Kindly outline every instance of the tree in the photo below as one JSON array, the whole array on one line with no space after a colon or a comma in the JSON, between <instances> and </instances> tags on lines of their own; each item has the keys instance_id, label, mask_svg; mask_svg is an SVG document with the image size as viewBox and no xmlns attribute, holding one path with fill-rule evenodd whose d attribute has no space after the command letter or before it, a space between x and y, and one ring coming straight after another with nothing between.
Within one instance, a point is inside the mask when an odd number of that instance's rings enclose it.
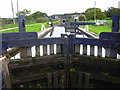
<instances>
[{"instance_id":1,"label":"tree","mask_svg":"<svg viewBox=\"0 0 120 90\"><path fill-rule=\"evenodd\" d=\"M109 7L107 11L106 9L105 12L104 12L107 17L111 17L113 15L120 15L120 9L112 7Z\"/></svg>"},{"instance_id":2,"label":"tree","mask_svg":"<svg viewBox=\"0 0 120 90\"><path fill-rule=\"evenodd\" d=\"M100 8L88 8L85 12L85 13L87 20L91 20L90 19L94 20L94 12L96 9L96 19L104 19L105 18L105 14L102 12Z\"/></svg>"},{"instance_id":3,"label":"tree","mask_svg":"<svg viewBox=\"0 0 120 90\"><path fill-rule=\"evenodd\" d=\"M81 15L79 18L79 21L85 21L86 17L85 19L85 16Z\"/></svg>"},{"instance_id":4,"label":"tree","mask_svg":"<svg viewBox=\"0 0 120 90\"><path fill-rule=\"evenodd\" d=\"M39 23L42 22L46 22L47 20L47 18L45 18L49 16L45 13L39 12L41 11L36 11L36 12L26 17L29 22L31 20Z\"/></svg>"},{"instance_id":5,"label":"tree","mask_svg":"<svg viewBox=\"0 0 120 90\"><path fill-rule=\"evenodd\" d=\"M37 23L40 23L48 21L47 20L47 19L43 17L38 17L40 18L36 18Z\"/></svg>"},{"instance_id":6,"label":"tree","mask_svg":"<svg viewBox=\"0 0 120 90\"><path fill-rule=\"evenodd\" d=\"M24 11L18 11L16 14L16 16L21 15L25 15L23 16L29 15L31 11L26 9L22 10Z\"/></svg>"},{"instance_id":7,"label":"tree","mask_svg":"<svg viewBox=\"0 0 120 90\"><path fill-rule=\"evenodd\" d=\"M45 13L43 13L39 11L38 11L34 13L29 16L35 19L41 17L45 17L49 16Z\"/></svg>"}]
</instances>

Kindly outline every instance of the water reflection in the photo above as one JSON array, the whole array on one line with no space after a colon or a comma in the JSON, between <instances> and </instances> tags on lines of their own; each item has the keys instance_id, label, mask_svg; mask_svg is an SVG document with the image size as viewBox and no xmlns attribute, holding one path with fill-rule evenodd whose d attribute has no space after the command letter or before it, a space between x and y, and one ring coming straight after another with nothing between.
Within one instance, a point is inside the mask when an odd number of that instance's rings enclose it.
<instances>
[{"instance_id":1,"label":"water reflection","mask_svg":"<svg viewBox=\"0 0 120 90\"><path fill-rule=\"evenodd\" d=\"M67 34L65 32L65 28L63 27L55 27L54 30L47 34L45 37L61 37L61 34Z\"/></svg>"}]
</instances>

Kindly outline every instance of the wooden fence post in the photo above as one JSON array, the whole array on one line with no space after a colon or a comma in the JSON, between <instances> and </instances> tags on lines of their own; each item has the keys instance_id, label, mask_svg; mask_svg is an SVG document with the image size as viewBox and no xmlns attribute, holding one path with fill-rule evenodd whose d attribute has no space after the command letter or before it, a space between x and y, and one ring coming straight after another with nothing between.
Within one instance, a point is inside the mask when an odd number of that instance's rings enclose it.
<instances>
[{"instance_id":1,"label":"wooden fence post","mask_svg":"<svg viewBox=\"0 0 120 90\"><path fill-rule=\"evenodd\" d=\"M90 56L94 56L94 46L90 46Z\"/></svg>"},{"instance_id":2,"label":"wooden fence post","mask_svg":"<svg viewBox=\"0 0 120 90\"><path fill-rule=\"evenodd\" d=\"M88 73L84 73L84 78L85 76L84 80L85 78L84 83L84 88L89 88L89 86L90 74Z\"/></svg>"},{"instance_id":3,"label":"wooden fence post","mask_svg":"<svg viewBox=\"0 0 120 90\"><path fill-rule=\"evenodd\" d=\"M2 90L3 86L2 87L3 81L3 77L2 73L3 71L2 60L0 60L0 90Z\"/></svg>"},{"instance_id":4,"label":"wooden fence post","mask_svg":"<svg viewBox=\"0 0 120 90\"><path fill-rule=\"evenodd\" d=\"M27 57L27 47L21 47L19 50L20 54L20 58L24 58Z\"/></svg>"},{"instance_id":5,"label":"wooden fence post","mask_svg":"<svg viewBox=\"0 0 120 90\"><path fill-rule=\"evenodd\" d=\"M50 45L50 55L53 55L54 53L54 44L52 45Z\"/></svg>"},{"instance_id":6,"label":"wooden fence post","mask_svg":"<svg viewBox=\"0 0 120 90\"><path fill-rule=\"evenodd\" d=\"M117 58L117 49L111 48L105 48L106 52L105 50L105 57L108 58Z\"/></svg>"},{"instance_id":7,"label":"wooden fence post","mask_svg":"<svg viewBox=\"0 0 120 90\"><path fill-rule=\"evenodd\" d=\"M32 52L31 47L28 47L27 50L27 55L28 57L32 57Z\"/></svg>"},{"instance_id":8,"label":"wooden fence post","mask_svg":"<svg viewBox=\"0 0 120 90\"><path fill-rule=\"evenodd\" d=\"M68 36L68 54L70 55L74 54L74 48L73 39L75 36L75 34L72 34Z\"/></svg>"},{"instance_id":9,"label":"wooden fence post","mask_svg":"<svg viewBox=\"0 0 120 90\"><path fill-rule=\"evenodd\" d=\"M83 88L83 73L79 71L78 72L78 83L77 88Z\"/></svg>"},{"instance_id":10,"label":"wooden fence post","mask_svg":"<svg viewBox=\"0 0 120 90\"><path fill-rule=\"evenodd\" d=\"M62 49L63 51L63 53L66 57L68 54L68 39L64 42ZM61 37L64 38L68 38L68 36L67 34L61 34Z\"/></svg>"},{"instance_id":11,"label":"wooden fence post","mask_svg":"<svg viewBox=\"0 0 120 90\"><path fill-rule=\"evenodd\" d=\"M55 72L53 72L53 78L54 84L54 88L59 88L58 78L59 74L59 72L57 71Z\"/></svg>"},{"instance_id":12,"label":"wooden fence post","mask_svg":"<svg viewBox=\"0 0 120 90\"><path fill-rule=\"evenodd\" d=\"M35 49L36 53L36 56L40 56L40 46L37 46L35 47L36 51Z\"/></svg>"},{"instance_id":13,"label":"wooden fence post","mask_svg":"<svg viewBox=\"0 0 120 90\"><path fill-rule=\"evenodd\" d=\"M98 55L97 53L98 57L102 57L102 47L98 46L98 53L97 51Z\"/></svg>"},{"instance_id":14,"label":"wooden fence post","mask_svg":"<svg viewBox=\"0 0 120 90\"><path fill-rule=\"evenodd\" d=\"M60 74L60 88L66 88L66 76L65 71L61 71Z\"/></svg>"},{"instance_id":15,"label":"wooden fence post","mask_svg":"<svg viewBox=\"0 0 120 90\"><path fill-rule=\"evenodd\" d=\"M76 45L75 46L75 54L80 54L80 45L78 44Z\"/></svg>"},{"instance_id":16,"label":"wooden fence post","mask_svg":"<svg viewBox=\"0 0 120 90\"><path fill-rule=\"evenodd\" d=\"M117 15L113 15L112 18L112 32L119 32L119 16Z\"/></svg>"},{"instance_id":17,"label":"wooden fence post","mask_svg":"<svg viewBox=\"0 0 120 90\"><path fill-rule=\"evenodd\" d=\"M8 67L8 62L9 64L8 60L4 59L6 60L2 60L3 70L3 79L5 84L5 88L11 88L11 81Z\"/></svg>"},{"instance_id":18,"label":"wooden fence post","mask_svg":"<svg viewBox=\"0 0 120 90\"><path fill-rule=\"evenodd\" d=\"M47 45L43 45L43 55L46 56L47 54Z\"/></svg>"},{"instance_id":19,"label":"wooden fence post","mask_svg":"<svg viewBox=\"0 0 120 90\"><path fill-rule=\"evenodd\" d=\"M106 40L110 40L111 42L114 41L115 41L115 47L118 43L119 45L120 39L119 40L120 37L120 33L108 32L102 32L100 35L100 39ZM111 58L115 58L113 59L117 58L117 52L118 52L117 48L113 47L104 47L105 49L105 57Z\"/></svg>"},{"instance_id":20,"label":"wooden fence post","mask_svg":"<svg viewBox=\"0 0 120 90\"><path fill-rule=\"evenodd\" d=\"M56 54L61 54L62 52L62 45L60 44L56 44Z\"/></svg>"},{"instance_id":21,"label":"wooden fence post","mask_svg":"<svg viewBox=\"0 0 120 90\"><path fill-rule=\"evenodd\" d=\"M24 15L19 15L18 18L18 20L19 32L26 32L25 29L25 22L26 20Z\"/></svg>"},{"instance_id":22,"label":"wooden fence post","mask_svg":"<svg viewBox=\"0 0 120 90\"><path fill-rule=\"evenodd\" d=\"M32 55L31 47L21 47L19 50L20 54L20 58L25 58L33 56Z\"/></svg>"},{"instance_id":23,"label":"wooden fence post","mask_svg":"<svg viewBox=\"0 0 120 90\"><path fill-rule=\"evenodd\" d=\"M87 55L87 45L83 45L83 55Z\"/></svg>"},{"instance_id":24,"label":"wooden fence post","mask_svg":"<svg viewBox=\"0 0 120 90\"><path fill-rule=\"evenodd\" d=\"M47 73L47 78L48 88L53 88L53 84L52 73Z\"/></svg>"}]
</instances>

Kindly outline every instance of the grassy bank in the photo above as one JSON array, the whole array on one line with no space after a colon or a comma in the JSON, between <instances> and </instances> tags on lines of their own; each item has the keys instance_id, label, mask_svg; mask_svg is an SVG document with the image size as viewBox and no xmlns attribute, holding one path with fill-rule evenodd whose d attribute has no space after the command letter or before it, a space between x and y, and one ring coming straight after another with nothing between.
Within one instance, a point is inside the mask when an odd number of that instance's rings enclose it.
<instances>
[{"instance_id":1,"label":"grassy bank","mask_svg":"<svg viewBox=\"0 0 120 90\"><path fill-rule=\"evenodd\" d=\"M42 24L46 27L44 29L49 27L50 26L48 22L44 22L46 23L28 23L25 25L27 25L26 27L26 31L29 32L40 32L42 27ZM6 33L15 32L19 32L19 30L17 29L12 29L10 30L4 31L0 31L0 33ZM13 28L14 27L18 27L18 25L17 24L13 25L15 24L9 24L11 25L7 25L1 29ZM60 22L61 21L53 21L54 24L56 24Z\"/></svg>"},{"instance_id":2,"label":"grassy bank","mask_svg":"<svg viewBox=\"0 0 120 90\"><path fill-rule=\"evenodd\" d=\"M97 26L89 25L89 31L92 32L97 33L95 34L100 34L102 32L111 32L112 30L112 28L108 26Z\"/></svg>"},{"instance_id":3,"label":"grassy bank","mask_svg":"<svg viewBox=\"0 0 120 90\"><path fill-rule=\"evenodd\" d=\"M14 24L7 24L2 26L4 27L0 28L0 30L10 28L18 27L18 23ZM26 23L26 25L37 24L35 23Z\"/></svg>"},{"instance_id":4,"label":"grassy bank","mask_svg":"<svg viewBox=\"0 0 120 90\"><path fill-rule=\"evenodd\" d=\"M112 32L112 27L108 26L100 26L88 25L88 30L91 32L95 32L93 33L100 34L102 32ZM84 28L86 27L84 26L80 26ZM120 33L120 28L119 31Z\"/></svg>"},{"instance_id":5,"label":"grassy bank","mask_svg":"<svg viewBox=\"0 0 120 90\"><path fill-rule=\"evenodd\" d=\"M98 26L92 25L88 25L88 30L91 32L95 32L93 33L100 34L102 32L112 32L112 20L106 20L107 22L105 26ZM85 28L86 25L81 25L81 27ZM95 22L92 20L90 21L85 21L88 22ZM120 30L119 31L120 33Z\"/></svg>"},{"instance_id":6,"label":"grassy bank","mask_svg":"<svg viewBox=\"0 0 120 90\"><path fill-rule=\"evenodd\" d=\"M112 30L112 28L108 26L100 26L88 25L88 30L91 32L95 32L93 33L100 34L102 32L111 32ZM85 28L85 26L80 26L83 28Z\"/></svg>"},{"instance_id":7,"label":"grassy bank","mask_svg":"<svg viewBox=\"0 0 120 90\"><path fill-rule=\"evenodd\" d=\"M41 31L42 24L47 28L48 28L49 24L45 23L38 23L30 26L26 26L26 31L29 32L37 32ZM11 29L13 30L9 30L0 32L1 33L6 33L15 32L19 32L19 30L17 29Z\"/></svg>"},{"instance_id":8,"label":"grassy bank","mask_svg":"<svg viewBox=\"0 0 120 90\"><path fill-rule=\"evenodd\" d=\"M48 28L49 26L49 24L48 23L40 23L35 25L29 26L27 26L26 29L27 32L40 32L42 27L42 24L46 27L44 28Z\"/></svg>"}]
</instances>

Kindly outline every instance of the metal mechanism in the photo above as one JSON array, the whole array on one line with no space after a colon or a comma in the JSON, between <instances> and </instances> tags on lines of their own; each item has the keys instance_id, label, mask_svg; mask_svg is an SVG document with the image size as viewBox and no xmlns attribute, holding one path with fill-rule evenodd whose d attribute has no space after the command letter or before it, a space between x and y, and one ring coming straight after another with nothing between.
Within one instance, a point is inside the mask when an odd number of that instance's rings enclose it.
<instances>
[{"instance_id":1,"label":"metal mechanism","mask_svg":"<svg viewBox=\"0 0 120 90\"><path fill-rule=\"evenodd\" d=\"M92 23L84 22L73 22L69 24L72 25L96 25L96 23Z\"/></svg>"}]
</instances>

